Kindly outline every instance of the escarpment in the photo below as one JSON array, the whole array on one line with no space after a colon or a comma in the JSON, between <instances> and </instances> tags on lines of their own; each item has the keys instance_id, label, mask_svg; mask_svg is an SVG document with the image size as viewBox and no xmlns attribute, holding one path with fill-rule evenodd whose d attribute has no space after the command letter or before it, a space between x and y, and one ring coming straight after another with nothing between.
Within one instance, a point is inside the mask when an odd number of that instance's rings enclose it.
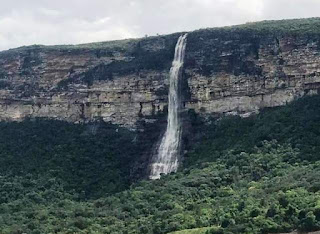
<instances>
[{"instance_id":1,"label":"escarpment","mask_svg":"<svg viewBox=\"0 0 320 234\"><path fill-rule=\"evenodd\" d=\"M72 46L29 46L0 52L0 120L21 120L28 117L44 117L76 122L91 121L99 119L135 129L143 122L151 123L156 121L159 114L166 111L168 95L168 76L176 42L181 33L163 36ZM183 78L183 101L186 109L192 109L204 117L219 114L234 114L247 115L265 107L281 106L304 95L318 93L320 89L320 31L311 29L320 27L320 19L313 19L305 23L300 20L278 21L280 30L272 28L275 22L265 22L232 27L200 30L189 33ZM285 28L285 24L300 26L300 31Z\"/></svg>"}]
</instances>

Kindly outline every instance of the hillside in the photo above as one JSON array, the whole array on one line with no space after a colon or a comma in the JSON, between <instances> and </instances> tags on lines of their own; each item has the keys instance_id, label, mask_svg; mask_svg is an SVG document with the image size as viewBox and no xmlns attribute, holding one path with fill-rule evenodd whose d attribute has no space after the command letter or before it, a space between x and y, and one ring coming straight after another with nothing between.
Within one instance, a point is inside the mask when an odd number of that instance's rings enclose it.
<instances>
[{"instance_id":1,"label":"hillside","mask_svg":"<svg viewBox=\"0 0 320 234\"><path fill-rule=\"evenodd\" d=\"M84 128L48 120L28 121L20 123L2 123L2 133L6 129L14 129L1 136L0 146L2 150L1 181L0 226L3 233L166 233L180 230L207 227L206 233L270 233L288 232L296 229L311 231L320 229L320 166L319 162L320 128L320 96L305 97L285 107L269 109L248 118L231 117L220 119L213 119L204 126L200 117L195 115L192 121L196 143L190 148L183 165L178 173L165 176L159 180L138 182L121 192L108 195L106 189L101 188L100 198L86 198L81 191L84 187L93 191L98 191L92 184L92 179L103 178L106 183L98 183L107 185L111 179L118 188L126 188L125 174L129 172L114 164L119 161L109 156L107 165L103 166L98 154L89 153L97 158L76 157L74 165L69 155L73 151L80 156L89 149L102 150L120 150L118 157L130 149L131 138L126 132L118 131L113 134L119 134L116 141L108 134L103 136L104 144L97 142L97 147L89 147L86 141L93 143L98 135L89 137L83 142L82 137ZM65 155L60 161L53 157L49 162L41 159L40 155L47 155L39 152L28 153L24 147L13 147L18 142L29 141L25 134L33 136L34 148L44 152L50 145L50 141L54 140L56 154ZM47 134L35 137L45 125L45 132L57 132L63 137L60 142L53 133L46 143ZM99 172L94 166L95 160L99 160L98 166L110 169ZM70 172L70 164L78 176L59 174ZM115 128L106 126L101 131L113 132ZM115 177L115 172L120 173L121 177ZM25 161L19 162L23 157L27 157ZM79 179L85 179L80 184ZM79 173L86 174L79 177ZM109 186L109 191L114 192Z\"/></svg>"},{"instance_id":2,"label":"hillside","mask_svg":"<svg viewBox=\"0 0 320 234\"><path fill-rule=\"evenodd\" d=\"M181 146L182 160L178 172L162 176L160 180L151 181L147 179L151 158L167 125L169 73L177 40L181 33L153 37L77 45L46 46L36 45L0 52L0 234L84 233L144 233L149 234L172 233L176 234L195 233L243 233L247 234L270 233L287 233L295 230L309 232L320 230L320 18L258 22L228 27L201 29L188 33L180 91L183 109L179 110L183 131Z\"/></svg>"}]
</instances>

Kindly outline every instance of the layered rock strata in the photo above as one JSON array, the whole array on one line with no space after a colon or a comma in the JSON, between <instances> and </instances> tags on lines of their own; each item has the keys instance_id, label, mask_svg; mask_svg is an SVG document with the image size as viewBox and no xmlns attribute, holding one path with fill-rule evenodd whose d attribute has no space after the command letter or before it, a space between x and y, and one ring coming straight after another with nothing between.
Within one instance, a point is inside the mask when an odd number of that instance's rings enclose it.
<instances>
[{"instance_id":1,"label":"layered rock strata","mask_svg":"<svg viewBox=\"0 0 320 234\"><path fill-rule=\"evenodd\" d=\"M134 129L138 129L138 123L156 121L158 114L166 111L168 90L168 74L174 52L174 46L180 34L170 35L131 40L109 42L76 46L31 46L0 52L0 120L21 120L28 117L45 117L76 122L91 121L100 119ZM189 33L186 53L183 86L184 105L187 110L192 109L204 116L210 116L216 114L239 114L245 116L262 108L280 106L305 95L320 93L320 34L273 33L269 31L260 32L236 27L230 28L200 30Z\"/></svg>"}]
</instances>

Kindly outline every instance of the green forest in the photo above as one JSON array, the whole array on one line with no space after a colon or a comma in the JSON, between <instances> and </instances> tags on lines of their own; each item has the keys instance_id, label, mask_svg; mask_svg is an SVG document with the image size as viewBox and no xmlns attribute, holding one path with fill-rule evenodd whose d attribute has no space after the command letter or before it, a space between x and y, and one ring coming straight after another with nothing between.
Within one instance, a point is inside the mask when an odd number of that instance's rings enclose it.
<instances>
[{"instance_id":1,"label":"green forest","mask_svg":"<svg viewBox=\"0 0 320 234\"><path fill-rule=\"evenodd\" d=\"M137 182L130 179L132 169L130 165L134 164L137 156L152 144L152 140L144 144L146 137L142 139L139 133L129 131L118 126L104 123L73 124L55 120L39 119L20 122L0 122L0 233L6 234L81 233L181 233L280 233L294 230L309 231L320 230L320 96L312 96L297 100L286 106L263 110L258 114L245 118L234 116L212 119L206 122L193 112L189 113L195 142L189 147L179 171L155 181L143 180Z\"/></svg>"}]
</instances>

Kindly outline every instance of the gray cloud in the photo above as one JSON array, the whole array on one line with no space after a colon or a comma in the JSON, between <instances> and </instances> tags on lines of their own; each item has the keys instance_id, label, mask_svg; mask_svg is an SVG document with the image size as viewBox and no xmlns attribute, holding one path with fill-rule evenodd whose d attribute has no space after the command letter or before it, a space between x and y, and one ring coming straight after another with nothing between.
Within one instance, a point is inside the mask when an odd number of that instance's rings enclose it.
<instances>
[{"instance_id":1,"label":"gray cloud","mask_svg":"<svg viewBox=\"0 0 320 234\"><path fill-rule=\"evenodd\" d=\"M275 19L308 17L317 16L320 5L320 0L67 0L30 0L26 1L12 0L1 3L0 14L0 50L31 44L73 44L136 37L140 37L146 35L164 34L182 31L187 31L202 28L238 24L267 19Z\"/></svg>"}]
</instances>

